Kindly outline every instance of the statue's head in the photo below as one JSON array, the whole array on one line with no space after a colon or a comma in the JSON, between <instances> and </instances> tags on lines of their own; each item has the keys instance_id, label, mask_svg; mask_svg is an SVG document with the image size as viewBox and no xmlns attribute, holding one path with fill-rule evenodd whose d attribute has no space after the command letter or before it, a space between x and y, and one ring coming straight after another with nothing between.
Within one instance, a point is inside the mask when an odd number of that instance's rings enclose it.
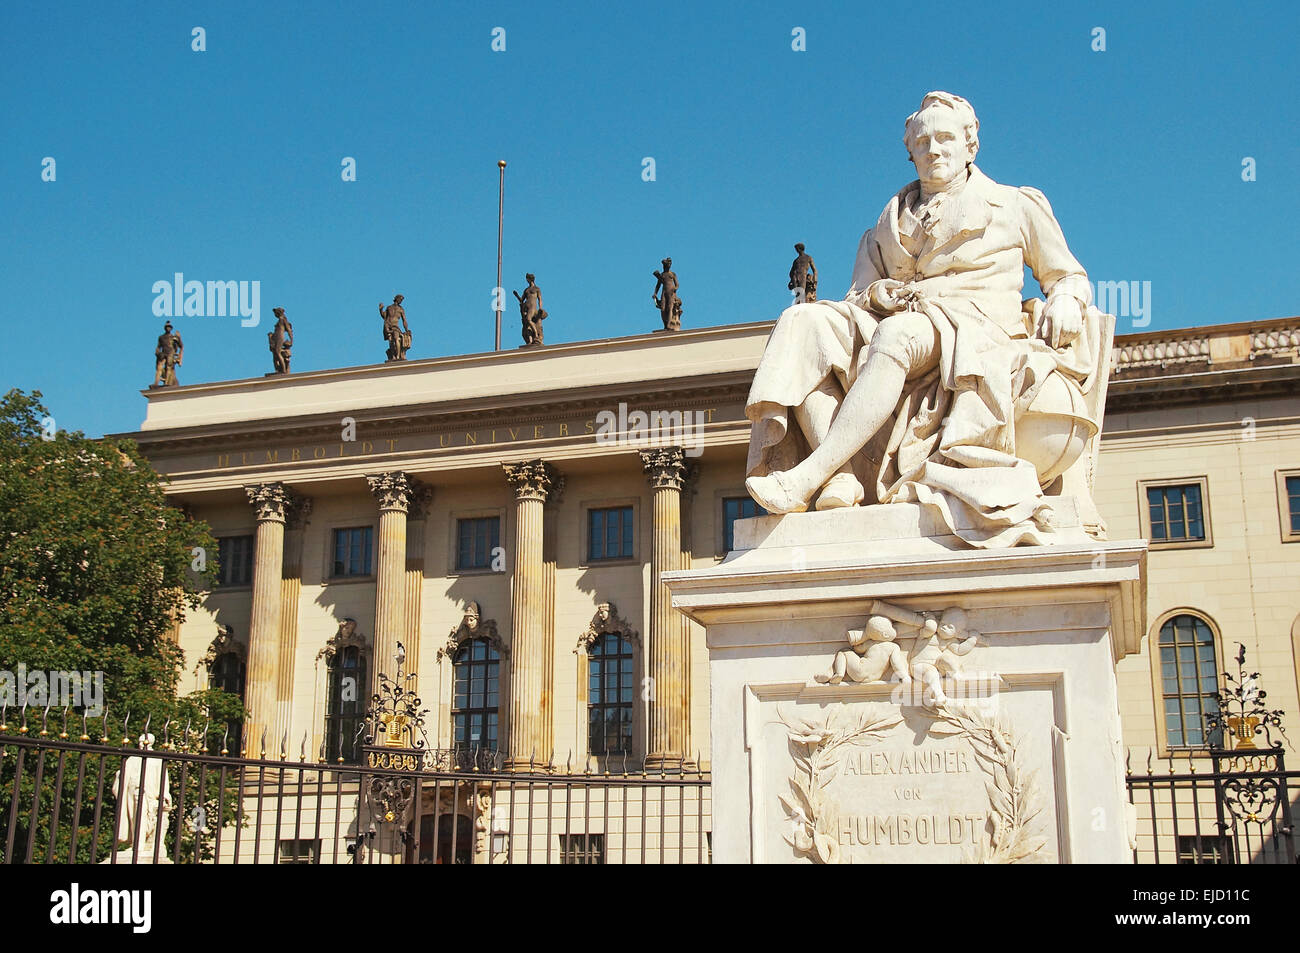
<instances>
[{"instance_id":1,"label":"statue's head","mask_svg":"<svg viewBox=\"0 0 1300 953\"><path fill-rule=\"evenodd\" d=\"M904 142L921 180L944 183L952 180L974 160L979 148L978 132L979 124L972 105L960 96L940 91L926 93L919 109L906 119Z\"/></svg>"},{"instance_id":2,"label":"statue's head","mask_svg":"<svg viewBox=\"0 0 1300 953\"><path fill-rule=\"evenodd\" d=\"M464 624L471 632L476 631L480 618L480 608L478 603L470 601L466 606L463 620Z\"/></svg>"},{"instance_id":3,"label":"statue's head","mask_svg":"<svg viewBox=\"0 0 1300 953\"><path fill-rule=\"evenodd\" d=\"M164 326L164 332L169 332L173 330L173 326L169 320Z\"/></svg>"},{"instance_id":4,"label":"statue's head","mask_svg":"<svg viewBox=\"0 0 1300 953\"><path fill-rule=\"evenodd\" d=\"M284 317L285 313L284 309L281 307L273 307L273 313L276 317L281 319Z\"/></svg>"},{"instance_id":5,"label":"statue's head","mask_svg":"<svg viewBox=\"0 0 1300 953\"><path fill-rule=\"evenodd\" d=\"M666 258L661 261L662 266L666 269L671 268L672 262L672 258Z\"/></svg>"},{"instance_id":6,"label":"statue's head","mask_svg":"<svg viewBox=\"0 0 1300 953\"><path fill-rule=\"evenodd\" d=\"M805 249L805 245L802 243L797 243L793 246L798 254L802 255Z\"/></svg>"},{"instance_id":7,"label":"statue's head","mask_svg":"<svg viewBox=\"0 0 1300 953\"><path fill-rule=\"evenodd\" d=\"M404 300L404 296L400 294L396 294L394 298L394 304L400 304Z\"/></svg>"},{"instance_id":8,"label":"statue's head","mask_svg":"<svg viewBox=\"0 0 1300 953\"><path fill-rule=\"evenodd\" d=\"M940 634L946 639L956 638L967 629L967 620L966 613L960 608L954 606L944 610L940 618Z\"/></svg>"},{"instance_id":9,"label":"statue's head","mask_svg":"<svg viewBox=\"0 0 1300 953\"><path fill-rule=\"evenodd\" d=\"M526 277L526 282L530 284L534 283L535 279L535 275L531 273L527 273L525 277Z\"/></svg>"},{"instance_id":10,"label":"statue's head","mask_svg":"<svg viewBox=\"0 0 1300 953\"><path fill-rule=\"evenodd\" d=\"M597 608L597 613L599 621L603 622L607 622L611 616L611 603L600 603Z\"/></svg>"}]
</instances>

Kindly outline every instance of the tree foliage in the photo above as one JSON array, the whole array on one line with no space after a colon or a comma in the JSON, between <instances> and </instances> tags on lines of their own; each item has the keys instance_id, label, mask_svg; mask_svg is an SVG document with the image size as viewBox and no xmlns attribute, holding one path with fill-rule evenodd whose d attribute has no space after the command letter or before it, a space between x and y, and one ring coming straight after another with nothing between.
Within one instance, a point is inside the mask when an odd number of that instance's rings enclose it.
<instances>
[{"instance_id":1,"label":"tree foliage","mask_svg":"<svg viewBox=\"0 0 1300 953\"><path fill-rule=\"evenodd\" d=\"M12 670L21 662L31 669L105 672L105 694L114 710L135 712L137 726L151 713L164 719L172 714L183 661L180 649L166 636L174 615L198 605L200 591L208 587L216 560L209 560L204 573L191 570L195 546L211 554L215 547L207 526L166 503L162 480L130 440L90 440L79 432L46 433L42 422L49 417L39 394L10 390L0 401L0 668Z\"/></svg>"},{"instance_id":2,"label":"tree foliage","mask_svg":"<svg viewBox=\"0 0 1300 953\"><path fill-rule=\"evenodd\" d=\"M167 502L162 480L131 440L91 440L79 432L56 431L38 392L11 390L0 399L0 672L101 672L109 718L89 717L85 730L93 741L120 745L129 731L129 747L147 723L161 747L176 751L218 750L227 723L243 719L244 709L236 697L212 690L177 697L185 657L168 632L210 586L216 569L215 544L208 527ZM26 750L27 760L48 763L38 788L30 762L17 779L18 810L13 811L17 845L34 840L33 860L43 860L58 805L53 858L66 860L70 854L83 862L103 857L112 846L114 798L110 785L99 787L102 772L110 779L121 764L121 756ZM7 836L14 793L18 748L0 744L0 848ZM200 857L211 853L195 823L175 818L166 837L166 850L182 838L182 856L193 855L197 835ZM205 802L208 831L217 817L215 775L202 780L186 777L186 804ZM43 711L15 712L11 706L5 718L11 735L23 721L34 736L46 717ZM91 814L98 798L104 814L93 850ZM63 726L63 711L49 712L49 734L54 737ZM74 713L67 725L70 738L78 738L84 722ZM180 778L171 777L173 801L181 803ZM221 820L234 820L228 799ZM79 813L74 813L79 781L82 785Z\"/></svg>"}]
</instances>

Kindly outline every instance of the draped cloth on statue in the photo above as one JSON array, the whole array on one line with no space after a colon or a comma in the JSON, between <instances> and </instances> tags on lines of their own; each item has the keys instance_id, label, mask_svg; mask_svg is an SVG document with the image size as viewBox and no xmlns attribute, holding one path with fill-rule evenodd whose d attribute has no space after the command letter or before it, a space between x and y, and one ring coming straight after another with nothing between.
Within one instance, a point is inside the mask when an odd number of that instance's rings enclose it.
<instances>
[{"instance_id":1,"label":"draped cloth on statue","mask_svg":"<svg viewBox=\"0 0 1300 953\"><path fill-rule=\"evenodd\" d=\"M913 502L933 510L953 533L979 548L1045 542L1049 537L1050 505L1042 494L1034 466L1016 456L1016 415L1030 405L1050 375L1057 374L1080 396L1094 387L1102 342L1101 314L1089 306L1091 294L1083 269L1070 252L1043 193L995 184L972 165L964 187L918 217L919 184L914 182L895 195L860 243L851 290L844 301L821 301L788 308L775 325L750 389L746 412L753 425L747 469L748 477L791 468L810 452L798 425L791 425L792 412L831 374L846 393L864 368L876 330L890 320L926 318L933 327L939 348L931 360L914 362L893 416L875 435L862 434L865 445L851 463L871 502ZM1083 334L1059 351L1034 335L1043 302L1021 302L1025 264L1048 295L1069 294L1079 299L1085 314ZM906 282L909 310L881 319L865 309L867 287L881 277Z\"/></svg>"}]
</instances>

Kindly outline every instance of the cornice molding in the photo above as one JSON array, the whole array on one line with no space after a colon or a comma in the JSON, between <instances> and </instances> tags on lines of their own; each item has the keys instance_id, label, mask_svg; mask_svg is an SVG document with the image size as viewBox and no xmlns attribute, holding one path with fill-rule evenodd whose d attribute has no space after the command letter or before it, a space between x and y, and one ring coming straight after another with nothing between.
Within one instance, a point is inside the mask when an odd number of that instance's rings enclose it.
<instances>
[{"instance_id":1,"label":"cornice molding","mask_svg":"<svg viewBox=\"0 0 1300 953\"><path fill-rule=\"evenodd\" d=\"M422 404L357 411L351 415L361 433L380 432L385 437L458 431L560 422L578 414L614 409L620 403L653 405L657 402L671 401L671 409L689 410L714 400L745 401L752 379L752 370L656 381L656 386L629 390L612 385L550 392L558 398L539 403L527 393L505 401L495 398L478 398L438 405ZM265 420L109 434L113 438L134 440L144 452L163 455L201 450L210 446L226 446L233 440L242 440L252 447L284 441L336 443L341 429L339 414L310 414L270 428Z\"/></svg>"}]
</instances>

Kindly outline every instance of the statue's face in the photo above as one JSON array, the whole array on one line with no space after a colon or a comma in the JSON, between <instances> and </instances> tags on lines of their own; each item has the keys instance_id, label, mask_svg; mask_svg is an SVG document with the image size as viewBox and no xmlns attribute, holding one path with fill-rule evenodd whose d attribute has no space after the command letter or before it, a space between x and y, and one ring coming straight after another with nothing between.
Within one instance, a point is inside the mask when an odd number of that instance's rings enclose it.
<instances>
[{"instance_id":1,"label":"statue's face","mask_svg":"<svg viewBox=\"0 0 1300 953\"><path fill-rule=\"evenodd\" d=\"M972 159L961 121L954 111L944 108L930 108L923 111L914 121L909 146L910 153L920 179L927 182L948 183L958 176Z\"/></svg>"},{"instance_id":2,"label":"statue's face","mask_svg":"<svg viewBox=\"0 0 1300 953\"><path fill-rule=\"evenodd\" d=\"M598 607L598 616L601 621L608 621L610 614L610 610L608 605L603 604Z\"/></svg>"},{"instance_id":3,"label":"statue's face","mask_svg":"<svg viewBox=\"0 0 1300 953\"><path fill-rule=\"evenodd\" d=\"M473 613L468 613L465 617L465 624L470 631L474 631L478 628L479 619L477 615Z\"/></svg>"}]
</instances>

